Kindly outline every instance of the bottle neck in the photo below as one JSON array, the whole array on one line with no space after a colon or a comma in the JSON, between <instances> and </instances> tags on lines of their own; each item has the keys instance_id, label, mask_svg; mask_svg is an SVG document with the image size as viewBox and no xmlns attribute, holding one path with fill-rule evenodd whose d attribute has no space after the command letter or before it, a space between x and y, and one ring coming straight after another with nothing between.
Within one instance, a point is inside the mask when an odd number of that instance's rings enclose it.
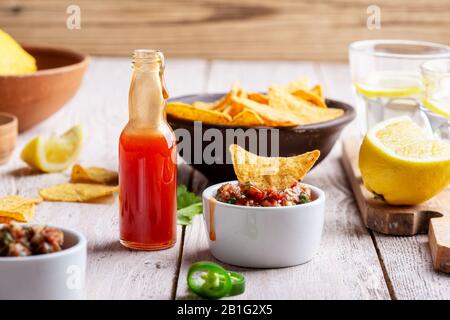
<instances>
[{"instance_id":1,"label":"bottle neck","mask_svg":"<svg viewBox=\"0 0 450 320\"><path fill-rule=\"evenodd\" d=\"M132 126L157 128L163 120L165 122L165 110L167 94L164 84L163 73L163 61L158 51L146 51L138 53L146 55L141 56L134 54L134 66L130 88L129 97L129 122Z\"/></svg>"}]
</instances>

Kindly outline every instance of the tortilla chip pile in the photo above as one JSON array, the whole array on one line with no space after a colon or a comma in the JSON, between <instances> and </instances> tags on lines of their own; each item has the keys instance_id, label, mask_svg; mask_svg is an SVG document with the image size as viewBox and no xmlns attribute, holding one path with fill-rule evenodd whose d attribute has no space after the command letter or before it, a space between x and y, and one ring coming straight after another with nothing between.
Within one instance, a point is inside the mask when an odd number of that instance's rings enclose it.
<instances>
[{"instance_id":1,"label":"tortilla chip pile","mask_svg":"<svg viewBox=\"0 0 450 320\"><path fill-rule=\"evenodd\" d=\"M264 189L271 187L281 190L290 187L295 183L302 180L306 175L320 156L320 151L316 150L292 157L268 157L258 156L247 151L238 145L232 144L230 149L234 170L239 182L243 184L249 182L259 188Z\"/></svg>"},{"instance_id":2,"label":"tortilla chip pile","mask_svg":"<svg viewBox=\"0 0 450 320\"><path fill-rule=\"evenodd\" d=\"M118 191L118 176L117 172L97 167L90 167L86 168L76 164L72 167L71 182L57 185L42 189L39 192L41 198L27 198L17 195L13 195L0 198L0 223L8 223L12 221L23 222L30 222L34 216L35 206L44 200L49 201L76 202L88 202L110 196Z\"/></svg>"},{"instance_id":3,"label":"tortilla chip pile","mask_svg":"<svg viewBox=\"0 0 450 320\"><path fill-rule=\"evenodd\" d=\"M109 170L97 167L93 167L85 168L77 164L73 166L71 176L71 182L69 183L60 184L46 188L40 190L39 194L44 200L49 201L76 202L87 202L110 196L116 192L118 192L118 177L117 173Z\"/></svg>"},{"instance_id":4,"label":"tortilla chip pile","mask_svg":"<svg viewBox=\"0 0 450 320\"><path fill-rule=\"evenodd\" d=\"M215 124L243 126L250 127L260 126L281 127L304 125L331 120L343 116L344 110L335 108L328 108L325 102L321 85L309 88L306 80L301 79L283 86L273 85L268 88L267 94L257 93L249 93L235 83L230 91L219 100L212 102L197 101L191 104L179 102L169 102L167 109L167 113L176 118L193 121L198 121Z\"/></svg>"}]
</instances>

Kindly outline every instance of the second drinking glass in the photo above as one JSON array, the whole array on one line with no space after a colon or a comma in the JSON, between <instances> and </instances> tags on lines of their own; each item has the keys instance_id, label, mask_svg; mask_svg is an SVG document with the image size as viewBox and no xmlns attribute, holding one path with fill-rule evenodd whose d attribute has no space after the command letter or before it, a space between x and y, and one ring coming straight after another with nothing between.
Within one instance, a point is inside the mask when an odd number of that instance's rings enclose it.
<instances>
[{"instance_id":1,"label":"second drinking glass","mask_svg":"<svg viewBox=\"0 0 450 320\"><path fill-rule=\"evenodd\" d=\"M425 121L419 109L421 88L420 66L426 61L450 56L450 47L446 45L419 41L397 40L367 40L351 43L349 50L349 55L353 87L356 96L361 130L363 134L369 129L379 122L392 117L407 115L423 126Z\"/></svg>"}]
</instances>

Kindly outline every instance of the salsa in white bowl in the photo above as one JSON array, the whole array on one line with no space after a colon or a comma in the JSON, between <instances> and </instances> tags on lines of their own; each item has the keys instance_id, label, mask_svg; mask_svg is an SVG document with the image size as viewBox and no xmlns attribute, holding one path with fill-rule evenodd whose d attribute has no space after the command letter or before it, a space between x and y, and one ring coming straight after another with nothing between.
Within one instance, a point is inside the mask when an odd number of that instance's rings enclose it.
<instances>
[{"instance_id":1,"label":"salsa in white bowl","mask_svg":"<svg viewBox=\"0 0 450 320\"><path fill-rule=\"evenodd\" d=\"M238 181L222 182L209 187L203 191L204 220L210 249L213 256L219 260L229 264L245 267L258 268L272 268L293 266L310 261L319 248L324 220L325 202L325 195L322 190L314 186L301 183L302 190L309 190L310 194L309 200L299 204L272 206L259 206L239 205L220 201L216 199L218 191L223 185L230 184L238 187Z\"/></svg>"}]
</instances>

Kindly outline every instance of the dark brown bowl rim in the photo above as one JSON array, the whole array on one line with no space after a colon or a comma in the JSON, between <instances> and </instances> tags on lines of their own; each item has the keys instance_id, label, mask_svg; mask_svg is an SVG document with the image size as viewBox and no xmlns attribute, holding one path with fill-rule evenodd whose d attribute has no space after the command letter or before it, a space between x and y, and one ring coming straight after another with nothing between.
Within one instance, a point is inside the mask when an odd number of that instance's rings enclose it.
<instances>
[{"instance_id":1,"label":"dark brown bowl rim","mask_svg":"<svg viewBox=\"0 0 450 320\"><path fill-rule=\"evenodd\" d=\"M28 45L24 44L26 45L22 45L25 51L34 50L39 50L59 53L64 52L76 56L80 56L80 61L75 63L59 67L41 70L37 70L36 72L16 75L0 75L0 79L13 78L19 78L36 77L40 76L58 74L72 71L83 67L87 65L90 60L89 56L81 52L71 49L62 47L52 46L48 46Z\"/></svg>"},{"instance_id":2,"label":"dark brown bowl rim","mask_svg":"<svg viewBox=\"0 0 450 320\"><path fill-rule=\"evenodd\" d=\"M290 130L316 130L333 127L341 127L351 122L356 117L356 113L354 107L347 103L337 100L325 98L327 104L336 104L332 107L344 110L344 114L338 118L322 122L304 125L288 127L280 127L258 126L254 127L244 126L238 126L218 124L202 122L203 125L219 128L229 129L250 128L272 128ZM203 97L207 96L217 100L219 98L225 95L227 93L209 93L207 94L197 94L185 95L169 99L170 102L176 101L183 102L183 100L192 100L197 98L195 97ZM168 120L182 123L193 124L195 121L180 119L168 114Z\"/></svg>"}]
</instances>

